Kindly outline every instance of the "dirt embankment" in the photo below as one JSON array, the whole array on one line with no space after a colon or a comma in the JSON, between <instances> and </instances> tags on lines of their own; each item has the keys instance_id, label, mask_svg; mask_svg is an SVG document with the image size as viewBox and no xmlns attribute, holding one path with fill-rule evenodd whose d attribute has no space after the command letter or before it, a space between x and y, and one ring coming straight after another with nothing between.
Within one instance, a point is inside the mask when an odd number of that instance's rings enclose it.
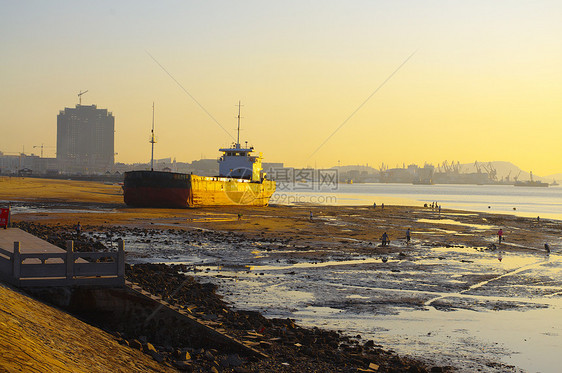
<instances>
[{"instance_id":1,"label":"dirt embankment","mask_svg":"<svg viewBox=\"0 0 562 373\"><path fill-rule=\"evenodd\" d=\"M169 372L173 370L158 363L140 351L119 344L113 336L99 329L89 325L59 310L46 305L4 285L0 284L0 358L0 370L8 372Z\"/></svg>"}]
</instances>

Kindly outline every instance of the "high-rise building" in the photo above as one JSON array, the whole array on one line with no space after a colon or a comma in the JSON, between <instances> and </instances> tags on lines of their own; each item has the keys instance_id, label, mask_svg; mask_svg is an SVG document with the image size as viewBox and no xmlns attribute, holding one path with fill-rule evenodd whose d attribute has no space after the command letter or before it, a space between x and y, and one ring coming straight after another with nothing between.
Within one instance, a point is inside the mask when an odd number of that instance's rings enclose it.
<instances>
[{"instance_id":1,"label":"high-rise building","mask_svg":"<svg viewBox=\"0 0 562 373\"><path fill-rule=\"evenodd\" d=\"M62 172L91 174L110 171L114 164L114 116L106 109L97 109L96 105L78 105L74 108L64 108L57 117L57 161Z\"/></svg>"}]
</instances>

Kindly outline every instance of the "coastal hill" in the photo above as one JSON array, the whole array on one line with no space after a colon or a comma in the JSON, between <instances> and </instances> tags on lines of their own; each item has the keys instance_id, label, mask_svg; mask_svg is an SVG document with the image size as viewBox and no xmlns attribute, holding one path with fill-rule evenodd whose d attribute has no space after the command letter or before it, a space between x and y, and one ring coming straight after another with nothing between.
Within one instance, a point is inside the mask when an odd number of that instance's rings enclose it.
<instances>
[{"instance_id":1,"label":"coastal hill","mask_svg":"<svg viewBox=\"0 0 562 373\"><path fill-rule=\"evenodd\" d=\"M453 161L444 161L438 164L433 164L436 172L444 172L447 168L451 170L456 169L460 173L475 173L480 172L485 173L494 172L498 181L504 180L509 181L517 180L522 181L530 180L530 173L533 170L523 170L511 162L503 161L480 162L466 163L461 164ZM368 165L349 165L333 167L334 169L338 169L342 175L378 175L381 170L387 170L394 167L389 165L383 164L377 169ZM533 172L533 180L537 180L550 183L554 180L562 180L562 173L550 175L538 175ZM401 165L396 165L395 168L405 168L409 165L403 164ZM418 165L420 168L424 165ZM445 168L442 164L446 164Z\"/></svg>"},{"instance_id":2,"label":"coastal hill","mask_svg":"<svg viewBox=\"0 0 562 373\"><path fill-rule=\"evenodd\" d=\"M530 180L530 173L533 170L523 170L517 166L510 162L502 161L494 161L490 162L479 162L464 164L460 164L460 171L466 173L478 172L478 168L482 172L487 172L487 170L492 169L496 171L497 179L500 180L508 178L511 180L516 180L523 181ZM543 175L545 176L538 175L533 172L533 180L537 180L545 182L552 182L556 175ZM562 174L558 174L559 177L562 177Z\"/></svg>"}]
</instances>

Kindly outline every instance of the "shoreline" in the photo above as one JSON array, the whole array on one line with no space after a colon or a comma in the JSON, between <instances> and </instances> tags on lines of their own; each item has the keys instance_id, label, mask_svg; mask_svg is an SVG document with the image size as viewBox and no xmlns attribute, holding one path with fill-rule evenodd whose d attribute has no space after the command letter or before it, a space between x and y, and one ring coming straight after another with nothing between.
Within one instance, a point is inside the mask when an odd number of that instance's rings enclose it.
<instances>
[{"instance_id":1,"label":"shoreline","mask_svg":"<svg viewBox=\"0 0 562 373\"><path fill-rule=\"evenodd\" d=\"M64 209L67 204L78 206L84 205L91 207L96 204L101 208L123 210L135 210L135 208L128 207L124 204L121 185L102 182L58 179L51 179L16 177L0 177L0 186L3 192L0 203L6 204L10 202L25 203L35 203L39 205L46 202L53 204L60 203ZM429 204L435 200L446 210L481 214L507 215L509 217L518 217L534 219L538 216L542 219L562 222L562 213L557 213L555 217L522 211L518 209L508 210L494 210L494 203L482 202L482 206L487 206L492 208L473 209L448 205L447 201L443 201L438 198L416 199L399 194L370 195L359 193L347 194L343 193L289 192L288 196L300 194L308 196L313 195L328 195L341 196L352 195L356 198L364 199L363 203L328 204L301 202L287 204L283 203L279 204L272 199L268 207L323 208L321 207L366 208L373 207L372 202L377 202L377 208L380 208L381 201L388 206L423 208L425 203ZM174 210L224 210L240 208L244 209L244 206L212 206ZM483 187L478 185L453 184L454 187ZM402 186L402 184L363 184L361 185L394 186ZM439 186L446 188L452 185L444 184ZM287 194L287 192L275 192L279 193ZM497 187L505 187L503 184Z\"/></svg>"},{"instance_id":2,"label":"shoreline","mask_svg":"<svg viewBox=\"0 0 562 373\"><path fill-rule=\"evenodd\" d=\"M540 251L547 242L553 249L562 248L562 240L556 231L562 227L562 222L555 219L532 219L509 214L475 212L463 210L443 209L439 212L425 207L389 205L384 208L368 206L327 206L309 205L295 206L275 205L264 207L237 206L233 207L212 207L192 209L156 209L123 207L111 203L43 201L14 201L12 216L22 221L35 221L47 224L86 224L102 226L124 226L150 228L155 226L162 229L211 229L217 231L243 232L251 235L292 236L317 245L333 243L337 238L359 240L375 244L380 242L380 236L387 229L392 243L404 244L406 228L412 229L412 237L420 241L429 240L475 247L486 247L497 241L496 232L503 227L505 232L504 250L518 250L525 248ZM477 235L470 236L473 230L477 230ZM311 221L310 212L314 215Z\"/></svg>"}]
</instances>

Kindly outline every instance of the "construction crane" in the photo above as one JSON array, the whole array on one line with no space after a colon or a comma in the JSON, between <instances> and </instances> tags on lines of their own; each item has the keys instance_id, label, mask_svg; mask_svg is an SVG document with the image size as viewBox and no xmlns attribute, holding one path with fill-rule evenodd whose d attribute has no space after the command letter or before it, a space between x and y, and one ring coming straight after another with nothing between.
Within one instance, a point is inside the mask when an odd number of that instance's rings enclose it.
<instances>
[{"instance_id":1,"label":"construction crane","mask_svg":"<svg viewBox=\"0 0 562 373\"><path fill-rule=\"evenodd\" d=\"M87 90L82 92L79 92L78 96L79 100L79 105L81 105L81 96L89 91Z\"/></svg>"},{"instance_id":2,"label":"construction crane","mask_svg":"<svg viewBox=\"0 0 562 373\"><path fill-rule=\"evenodd\" d=\"M43 158L43 149L46 148L54 148L54 146L44 146L44 144L39 145L33 146L33 148L39 148L41 149L41 153L40 157Z\"/></svg>"}]
</instances>

